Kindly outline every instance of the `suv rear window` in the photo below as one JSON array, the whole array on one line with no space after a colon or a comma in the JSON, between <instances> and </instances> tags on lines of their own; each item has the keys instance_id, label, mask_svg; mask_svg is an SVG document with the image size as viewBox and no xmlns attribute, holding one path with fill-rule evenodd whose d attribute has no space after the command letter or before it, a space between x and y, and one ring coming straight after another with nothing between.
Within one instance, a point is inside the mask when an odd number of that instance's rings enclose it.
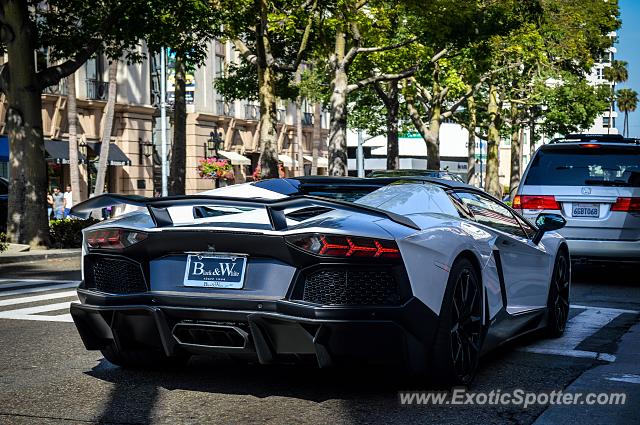
<instances>
[{"instance_id":1,"label":"suv rear window","mask_svg":"<svg viewBox=\"0 0 640 425\"><path fill-rule=\"evenodd\" d=\"M541 149L535 156L525 179L525 185L578 186L588 185L597 186L617 186L640 187L640 148L636 146L608 146L602 145L597 148L584 148L576 146L556 146Z\"/></svg>"}]
</instances>

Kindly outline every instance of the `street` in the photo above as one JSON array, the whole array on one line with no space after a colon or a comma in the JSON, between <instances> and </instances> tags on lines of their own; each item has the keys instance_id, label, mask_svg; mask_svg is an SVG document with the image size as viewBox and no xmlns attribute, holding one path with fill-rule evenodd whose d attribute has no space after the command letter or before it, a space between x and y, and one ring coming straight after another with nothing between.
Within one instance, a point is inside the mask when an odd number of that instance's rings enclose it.
<instances>
[{"instance_id":1,"label":"street","mask_svg":"<svg viewBox=\"0 0 640 425\"><path fill-rule=\"evenodd\" d=\"M99 352L85 350L68 313L68 303L77 300L73 287L80 277L78 260L50 260L41 264L25 263L0 266L0 424L110 423L389 423L554 423L591 423L610 420L614 423L635 423L629 412L638 405L640 365L629 371L624 360L638 344L624 344L625 338L633 337L630 327L638 323L640 307L640 283L632 267L606 266L581 266L574 271L572 303L567 331L561 339L544 340L535 335L521 339L485 357L471 391L481 391L522 389L528 391L566 390L583 385L590 391L620 391L628 393L626 406L567 406L561 407L523 406L401 406L398 400L398 390L427 390L426 385L401 376L397 371L377 369L336 369L322 370L306 365L268 366L238 364L222 358L193 357L185 369L161 371L131 371L118 368L105 361Z\"/></svg>"}]
</instances>

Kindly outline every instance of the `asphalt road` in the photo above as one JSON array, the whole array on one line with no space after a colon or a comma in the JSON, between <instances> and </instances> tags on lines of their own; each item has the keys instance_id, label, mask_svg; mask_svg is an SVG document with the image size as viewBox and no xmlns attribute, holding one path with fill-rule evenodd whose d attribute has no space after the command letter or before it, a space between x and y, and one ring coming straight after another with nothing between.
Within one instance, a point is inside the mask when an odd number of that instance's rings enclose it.
<instances>
[{"instance_id":1,"label":"asphalt road","mask_svg":"<svg viewBox=\"0 0 640 425\"><path fill-rule=\"evenodd\" d=\"M567 351L566 341L549 342L535 337L520 340L484 358L472 391L481 391L522 389L535 392L567 389L582 385L592 391L623 389L629 392L628 408L617 416L610 413L614 407L591 406L592 414L582 406L563 409L535 406L524 409L520 406L401 406L398 400L398 390L425 390L427 385L391 370L375 369L342 369L320 370L310 366L264 366L239 364L220 358L194 357L184 369L156 372L123 370L105 361L99 352L86 352L63 306L76 298L69 294L73 280L79 279L78 262L74 260L52 260L45 263L0 266L0 424L165 423L386 423L475 424L534 423L598 423L597 418L607 418L607 423L637 423L636 415L627 417L629 407L640 405L639 383L615 381L614 376L630 363L631 375L640 378L637 343L628 339L636 334L631 327L638 324L640 307L640 278L634 269L608 266L581 268L574 276L571 317L574 322L569 333L580 336L578 345ZM590 317L602 322L585 334L585 319ZM15 299L42 295L39 301L16 304ZM570 355L549 354L556 350L574 353ZM587 412L587 420L579 419L579 412ZM31 288L38 289L30 293L19 292Z\"/></svg>"}]
</instances>

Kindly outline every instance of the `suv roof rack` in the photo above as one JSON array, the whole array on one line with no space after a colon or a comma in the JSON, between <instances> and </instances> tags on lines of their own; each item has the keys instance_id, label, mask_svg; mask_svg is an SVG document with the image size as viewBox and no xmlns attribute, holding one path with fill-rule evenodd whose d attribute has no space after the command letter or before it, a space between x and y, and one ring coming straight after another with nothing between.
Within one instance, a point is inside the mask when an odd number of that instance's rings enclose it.
<instances>
[{"instance_id":1,"label":"suv roof rack","mask_svg":"<svg viewBox=\"0 0 640 425\"><path fill-rule=\"evenodd\" d=\"M565 136L552 139L549 143L551 144L564 143L586 142L609 143L621 143L636 144L640 145L640 139L634 138L626 138L619 134L570 134Z\"/></svg>"}]
</instances>

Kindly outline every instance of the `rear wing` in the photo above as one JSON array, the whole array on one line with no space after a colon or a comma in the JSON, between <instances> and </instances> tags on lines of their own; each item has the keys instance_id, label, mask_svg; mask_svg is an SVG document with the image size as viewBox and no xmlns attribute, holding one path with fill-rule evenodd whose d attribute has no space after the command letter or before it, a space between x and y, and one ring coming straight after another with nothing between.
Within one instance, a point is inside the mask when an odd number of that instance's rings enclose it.
<instances>
[{"instance_id":1,"label":"rear wing","mask_svg":"<svg viewBox=\"0 0 640 425\"><path fill-rule=\"evenodd\" d=\"M269 218L272 229L278 231L287 229L288 227L284 210L294 208L327 208L331 209L371 215L388 219L396 223L420 231L420 227L407 217L391 212L369 206L337 200L305 195L292 196L287 198L274 200L266 199L249 199L204 195L194 195L174 196L158 198L149 198L132 195L104 194L89 199L72 207L71 214L83 218L88 218L92 210L110 206L124 204L142 207L146 207L156 227L168 227L174 225L167 208L181 206L204 206L208 205L265 208Z\"/></svg>"}]
</instances>

